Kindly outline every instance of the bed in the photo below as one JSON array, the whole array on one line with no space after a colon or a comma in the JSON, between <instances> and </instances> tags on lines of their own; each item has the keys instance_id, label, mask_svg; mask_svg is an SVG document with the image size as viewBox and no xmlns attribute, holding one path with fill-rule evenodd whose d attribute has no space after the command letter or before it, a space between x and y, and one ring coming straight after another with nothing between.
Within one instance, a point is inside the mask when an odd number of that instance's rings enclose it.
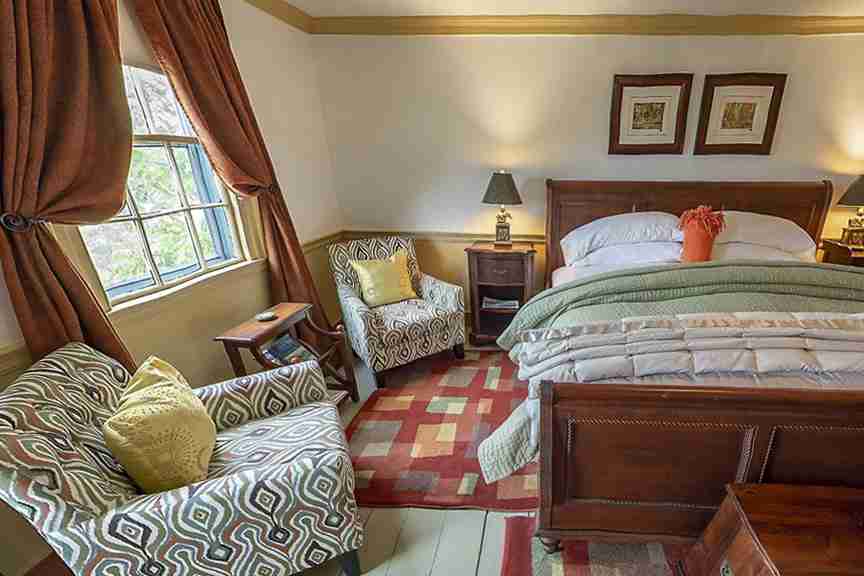
<instances>
[{"instance_id":1,"label":"bed","mask_svg":"<svg viewBox=\"0 0 864 576\"><path fill-rule=\"evenodd\" d=\"M681 376L609 379L588 383L541 381L539 385L540 504L537 533L552 547L562 538L685 540L699 536L721 503L727 482L748 482L864 486L864 375L775 374L756 377L753 385L734 376L696 379ZM549 181L547 200L547 287L551 285L552 273L564 264L559 240L571 230L601 217L629 212L653 210L678 214L699 204L778 216L795 222L816 240L820 237L832 196L831 182L659 182ZM801 278L799 290L831 311L849 313L859 327L864 320L851 314L864 310L864 273L841 267L802 263L776 264L776 278ZM765 302L803 301L803 295L785 293L785 285L765 289L756 279L750 289ZM648 268L646 273L674 278L676 274L726 274L725 267L708 265L691 271L677 272ZM742 278L774 265L729 264L729 269ZM835 291L818 285L822 274L839 285ZM558 288L540 294L554 300ZM598 284L620 281L614 278L599 280Z\"/></svg>"}]
</instances>

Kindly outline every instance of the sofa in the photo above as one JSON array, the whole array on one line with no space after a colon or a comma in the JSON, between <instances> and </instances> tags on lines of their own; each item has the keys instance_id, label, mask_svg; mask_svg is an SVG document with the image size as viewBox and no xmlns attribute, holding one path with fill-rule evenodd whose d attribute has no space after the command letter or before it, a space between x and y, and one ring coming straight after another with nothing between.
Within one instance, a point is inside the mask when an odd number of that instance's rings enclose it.
<instances>
[{"instance_id":1,"label":"sofa","mask_svg":"<svg viewBox=\"0 0 864 576\"><path fill-rule=\"evenodd\" d=\"M113 457L102 437L102 425L114 412L131 376L118 362L83 344L71 343L40 360L0 394L0 498L29 521L75 575L96 576L290 575L339 557L348 574L359 574L356 551L363 542L363 528L354 496L354 474L337 407L328 401L323 374L313 361L195 389L217 427L217 441L206 480L171 491L149 495L142 494Z\"/></svg>"}]
</instances>

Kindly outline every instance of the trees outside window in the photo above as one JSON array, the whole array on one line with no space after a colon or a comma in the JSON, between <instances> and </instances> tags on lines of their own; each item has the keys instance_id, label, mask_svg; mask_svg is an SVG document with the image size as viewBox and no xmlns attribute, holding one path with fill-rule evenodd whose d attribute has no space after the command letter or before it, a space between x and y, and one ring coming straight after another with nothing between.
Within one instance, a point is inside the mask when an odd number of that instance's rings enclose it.
<instances>
[{"instance_id":1,"label":"trees outside window","mask_svg":"<svg viewBox=\"0 0 864 576\"><path fill-rule=\"evenodd\" d=\"M111 302L115 303L171 286L207 272L239 261L243 256L238 246L236 221L228 199L165 76L151 71L125 66L124 71L126 91L135 133L130 171L127 183L127 198L123 208L114 218L102 224L80 227L80 232L105 292Z\"/></svg>"}]
</instances>

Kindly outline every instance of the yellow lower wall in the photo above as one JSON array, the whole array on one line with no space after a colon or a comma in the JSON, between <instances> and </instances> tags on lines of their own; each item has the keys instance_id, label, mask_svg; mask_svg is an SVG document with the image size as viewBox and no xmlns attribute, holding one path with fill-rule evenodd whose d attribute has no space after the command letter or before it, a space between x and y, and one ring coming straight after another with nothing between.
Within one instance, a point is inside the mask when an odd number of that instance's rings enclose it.
<instances>
[{"instance_id":1,"label":"yellow lower wall","mask_svg":"<svg viewBox=\"0 0 864 576\"><path fill-rule=\"evenodd\" d=\"M494 235L393 231L347 231L328 237L306 247L306 256L324 308L331 322L336 322L341 316L335 287L329 267L328 246L335 242L384 235L404 235L414 239L420 267L422 271L447 282L462 286L466 289L466 306L469 296L467 288L468 284L467 257L464 250L477 241L489 242L494 239ZM543 279L545 268L545 239L540 235L513 237L517 241L533 242L537 253L535 257L535 288L538 292L543 286Z\"/></svg>"},{"instance_id":2,"label":"yellow lower wall","mask_svg":"<svg viewBox=\"0 0 864 576\"><path fill-rule=\"evenodd\" d=\"M353 239L384 235L399 235L411 237L414 241L420 267L423 272L445 281L465 288L466 304L470 310L468 283L467 256L464 250L476 242L492 242L495 235L442 233L426 232L421 233L398 231L349 231L342 234L344 239ZM541 235L528 235L524 236L514 236L514 241L523 242L532 242L537 252L535 256L535 290L539 291L543 286L543 279L545 268L545 238Z\"/></svg>"}]
</instances>

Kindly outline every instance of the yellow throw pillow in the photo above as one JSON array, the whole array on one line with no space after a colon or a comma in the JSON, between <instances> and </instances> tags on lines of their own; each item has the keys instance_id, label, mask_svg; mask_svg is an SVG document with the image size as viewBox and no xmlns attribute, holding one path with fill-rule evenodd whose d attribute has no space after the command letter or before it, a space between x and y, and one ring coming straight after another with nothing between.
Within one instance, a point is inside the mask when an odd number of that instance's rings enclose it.
<instances>
[{"instance_id":1,"label":"yellow throw pillow","mask_svg":"<svg viewBox=\"0 0 864 576\"><path fill-rule=\"evenodd\" d=\"M216 429L203 404L180 373L168 363L156 357L150 357L138 368L120 401L118 411L103 424L103 433L107 446L137 485L147 493L166 491L206 479L208 466L215 446Z\"/></svg>"},{"instance_id":2,"label":"yellow throw pillow","mask_svg":"<svg viewBox=\"0 0 864 576\"><path fill-rule=\"evenodd\" d=\"M418 298L412 286L407 261L407 254L403 251L398 251L389 260L367 260L351 261L350 263L358 275L363 300L370 308L404 300Z\"/></svg>"}]
</instances>

